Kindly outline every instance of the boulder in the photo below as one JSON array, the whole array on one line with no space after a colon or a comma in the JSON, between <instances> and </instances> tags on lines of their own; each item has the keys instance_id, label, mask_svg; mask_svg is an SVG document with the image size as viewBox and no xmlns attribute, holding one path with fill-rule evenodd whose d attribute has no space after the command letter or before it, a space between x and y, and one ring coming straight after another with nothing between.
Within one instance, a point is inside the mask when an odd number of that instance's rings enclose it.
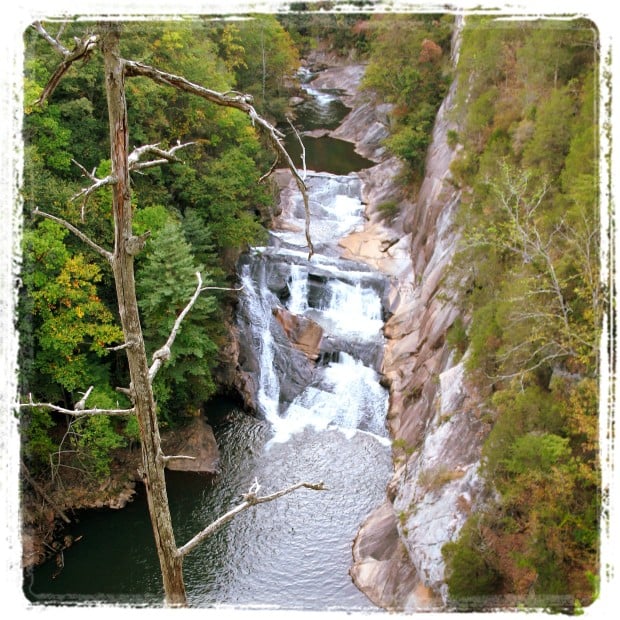
<instances>
[{"instance_id":1,"label":"boulder","mask_svg":"<svg viewBox=\"0 0 620 620\"><path fill-rule=\"evenodd\" d=\"M305 99L302 97L296 96L292 96L294 97L289 98L289 106L294 107L295 107L304 103Z\"/></svg>"},{"instance_id":2,"label":"boulder","mask_svg":"<svg viewBox=\"0 0 620 620\"><path fill-rule=\"evenodd\" d=\"M291 342L296 348L307 356L310 360L315 361L318 359L323 335L323 329L318 323L306 317L294 314L282 307L278 307L273 310L274 316Z\"/></svg>"},{"instance_id":3,"label":"boulder","mask_svg":"<svg viewBox=\"0 0 620 620\"><path fill-rule=\"evenodd\" d=\"M355 584L378 606L393 612L428 611L439 608L438 601L431 591L423 586L399 538L396 515L390 502L386 501L381 507L373 511L359 531L353 544L353 565L350 570L350 574Z\"/></svg>"},{"instance_id":4,"label":"boulder","mask_svg":"<svg viewBox=\"0 0 620 620\"><path fill-rule=\"evenodd\" d=\"M183 428L180 437L171 437L164 443L164 451L167 456L189 456L194 458L174 458L167 462L168 469L178 471L189 471L213 474L219 472L219 452L216 440L211 427L202 417L195 417L188 425Z\"/></svg>"}]
</instances>

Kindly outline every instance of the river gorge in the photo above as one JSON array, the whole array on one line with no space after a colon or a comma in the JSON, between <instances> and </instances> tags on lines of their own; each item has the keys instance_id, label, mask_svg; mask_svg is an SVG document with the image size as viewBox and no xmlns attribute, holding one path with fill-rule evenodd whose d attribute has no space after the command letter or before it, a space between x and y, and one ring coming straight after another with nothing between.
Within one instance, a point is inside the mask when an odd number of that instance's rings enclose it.
<instances>
[{"instance_id":1,"label":"river gorge","mask_svg":"<svg viewBox=\"0 0 620 620\"><path fill-rule=\"evenodd\" d=\"M609 197L607 50L596 23L584 14L559 17L461 11L381 14L356 4L351 11L293 3L286 13L145 22L63 22L56 37L38 20L26 29L15 120L24 142L14 180L22 182L15 217L14 304L16 399L4 420L14 427L18 540L6 567L18 567L16 598L30 608L105 604L147 608L187 606L202 613L336 611L341 615L545 609L577 615L599 600L608 575L609 504L614 393L613 234Z\"/></svg>"},{"instance_id":2,"label":"river gorge","mask_svg":"<svg viewBox=\"0 0 620 620\"><path fill-rule=\"evenodd\" d=\"M190 605L353 611L440 609L447 604L440 547L457 534L479 491L477 466L484 430L463 384L462 364L454 364L444 336L458 314L443 278L459 234L452 221L460 193L449 183L448 110L455 93L451 90L439 114L427 163L427 174L415 202L403 194L397 182L401 162L386 155L381 143L387 132L389 106L378 105L359 89L363 65L339 65L315 74L305 70L307 99L296 107L296 125L306 146L300 152L298 136L289 132L288 145L295 158L304 160L309 191L314 255L309 259L304 232L304 204L288 171L276 172L281 204L266 246L253 248L239 261L240 296L236 316L235 385L256 418L224 399L212 404L207 414L220 450L218 474L214 480L193 473L169 472L169 496L177 539L181 542L237 503L255 480L266 493L301 480L324 481L328 491L314 493L304 490L240 515L226 528L204 542L184 563ZM51 561L31 571L24 591L32 601L97 601L156 604L161 600L160 578L144 496L139 495L121 511L89 511L70 530L80 541L65 552L61 569ZM388 222L378 208L389 200L400 204L399 215Z\"/></svg>"}]
</instances>

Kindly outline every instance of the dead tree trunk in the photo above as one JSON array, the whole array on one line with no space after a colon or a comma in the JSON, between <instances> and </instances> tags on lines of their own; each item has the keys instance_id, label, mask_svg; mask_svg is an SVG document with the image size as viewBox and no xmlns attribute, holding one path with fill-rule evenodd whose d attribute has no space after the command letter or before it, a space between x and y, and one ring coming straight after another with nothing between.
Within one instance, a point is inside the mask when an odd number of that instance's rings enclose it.
<instances>
[{"instance_id":1,"label":"dead tree trunk","mask_svg":"<svg viewBox=\"0 0 620 620\"><path fill-rule=\"evenodd\" d=\"M121 323L126 343L131 343L126 350L131 382L130 389L140 430L142 453L142 475L147 492L148 504L162 574L166 603L172 606L183 606L187 604L182 569L183 559L177 552L165 483L165 465L161 447L156 408L149 376L149 367L140 324L134 274L134 256L127 250L131 247L132 233L132 210L128 162L128 135L123 62L120 56L118 25L105 23L102 44L105 67L105 84L109 116L113 188L113 213L115 229L114 249L112 263Z\"/></svg>"},{"instance_id":2,"label":"dead tree trunk","mask_svg":"<svg viewBox=\"0 0 620 620\"><path fill-rule=\"evenodd\" d=\"M160 71L152 67L123 59L120 55L120 24L106 23L100 24L101 34L77 40L75 49L70 51L48 34L38 21L33 26L63 57L63 61L44 90L39 103L50 97L60 80L75 60L88 57L94 47L99 46L104 57L105 87L108 108L112 170L106 178L98 179L81 167L93 185L77 194L85 199L96 189L108 185L112 187L112 208L114 224L114 247L112 252L101 247L68 221L35 208L34 214L53 220L69 230L110 263L113 271L124 343L114 348L126 350L131 383L128 391L133 403L133 408L124 410L86 409L86 402L92 386L72 411L49 403L21 403L27 407L45 407L70 415L125 415L134 412L139 424L142 454L141 476L145 485L149 510L161 570L166 606L185 607L187 603L183 574L183 558L194 547L237 514L255 505L275 499L303 487L315 490L325 490L323 483L302 482L267 496L257 497L258 483L244 498L244 502L208 526L185 545L177 549L170 513L165 478L165 466L168 459L162 452L156 407L152 387L153 378L161 366L170 356L170 350L183 319L204 287L200 275L195 293L179 316L167 341L153 356L153 364L149 367L141 328L135 287L134 258L144 245L147 234L137 237L132 232L133 208L131 200L130 172L175 160L174 152L187 144L164 150L155 145L145 145L129 153L125 79L129 76L145 76L158 83L183 90L222 106L237 108L248 115L267 135L276 151L290 169L303 196L306 215L306 234L310 255L313 251L309 230L309 204L306 186L281 142L283 136L269 123L258 115L246 96L238 94L230 97L190 82L182 77ZM154 154L158 159L141 163L140 158L147 153Z\"/></svg>"}]
</instances>

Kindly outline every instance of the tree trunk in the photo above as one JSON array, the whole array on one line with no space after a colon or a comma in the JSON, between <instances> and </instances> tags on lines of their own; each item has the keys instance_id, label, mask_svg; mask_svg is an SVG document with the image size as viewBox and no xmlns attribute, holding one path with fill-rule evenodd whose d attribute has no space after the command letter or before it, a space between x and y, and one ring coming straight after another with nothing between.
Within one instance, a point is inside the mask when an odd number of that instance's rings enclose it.
<instances>
[{"instance_id":1,"label":"tree trunk","mask_svg":"<svg viewBox=\"0 0 620 620\"><path fill-rule=\"evenodd\" d=\"M149 367L140 323L134 276L134 258L127 250L126 244L132 236L132 210L128 164L128 132L123 63L120 54L119 42L120 36L118 24L103 24L104 34L102 44L105 66L105 80L109 117L113 186L113 212L115 231L114 249L112 266L117 294L120 317L126 343L132 343L126 349L131 381L131 392L139 425L142 448L142 476L146 488L148 504L163 580L166 604L172 606L186 606L186 597L182 569L182 558L177 551L169 508L165 479L165 470L157 419L156 406L149 377Z\"/></svg>"}]
</instances>

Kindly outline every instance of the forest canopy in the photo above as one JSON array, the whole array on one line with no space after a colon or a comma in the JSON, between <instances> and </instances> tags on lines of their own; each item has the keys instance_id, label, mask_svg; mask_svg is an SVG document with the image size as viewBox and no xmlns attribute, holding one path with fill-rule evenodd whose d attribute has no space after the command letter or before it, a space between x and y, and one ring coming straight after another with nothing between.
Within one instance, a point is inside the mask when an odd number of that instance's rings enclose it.
<instances>
[{"instance_id":1,"label":"forest canopy","mask_svg":"<svg viewBox=\"0 0 620 620\"><path fill-rule=\"evenodd\" d=\"M467 19L457 69L459 130L452 140L459 153L451 169L463 196L459 217L464 236L452 278L461 282L460 302L469 326L457 325L450 336L455 350L463 354L470 379L485 395L485 414L493 426L484 446L482 471L488 486L488 501L471 515L458 540L444 546L451 598L465 607L485 606L483 595L505 595L532 605L589 604L597 594L601 484L598 454L599 354L607 294L600 273L598 99L599 37L593 24L584 20L499 23L486 16Z\"/></svg>"},{"instance_id":2,"label":"forest canopy","mask_svg":"<svg viewBox=\"0 0 620 620\"><path fill-rule=\"evenodd\" d=\"M127 384L127 366L122 352L113 349L122 342L110 265L56 222L31 216L35 209L66 220L105 247L112 243L111 187L103 186L95 192L86 191L93 179L101 179L110 173L106 99L99 54L72 66L56 88L52 98L36 103L59 63L54 48L32 28L25 31L24 208L23 263L19 310L20 360L20 391L38 401L72 408L89 385L95 385L88 404L99 408L128 406L127 398L114 387ZM234 279L234 257L247 246L264 241L264 225L275 195L270 182L258 183L274 159L247 116L234 109L217 106L176 89L161 87L139 76L126 83L131 148L154 144L164 149L190 142L173 162L142 170L131 177L135 235L151 233L136 262L141 317L148 351L153 352L194 290L196 270L202 272L205 285L230 286ZM241 90L254 96L257 107L275 121L282 120L286 78L294 75L300 59L290 37L274 16L263 15L236 22L209 19L174 22L127 22L123 25L122 54L222 92ZM217 391L213 376L223 338L224 294L203 294L184 326L167 369L159 375L154 386L163 425L176 425ZM81 469L105 474L109 460L109 448L135 439L135 421L81 422L90 439L77 449ZM59 449L54 429L61 421L52 413L41 409L22 412L25 457L33 470L48 467L50 455ZM89 25L79 21L57 26L65 40L83 36Z\"/></svg>"}]
</instances>

